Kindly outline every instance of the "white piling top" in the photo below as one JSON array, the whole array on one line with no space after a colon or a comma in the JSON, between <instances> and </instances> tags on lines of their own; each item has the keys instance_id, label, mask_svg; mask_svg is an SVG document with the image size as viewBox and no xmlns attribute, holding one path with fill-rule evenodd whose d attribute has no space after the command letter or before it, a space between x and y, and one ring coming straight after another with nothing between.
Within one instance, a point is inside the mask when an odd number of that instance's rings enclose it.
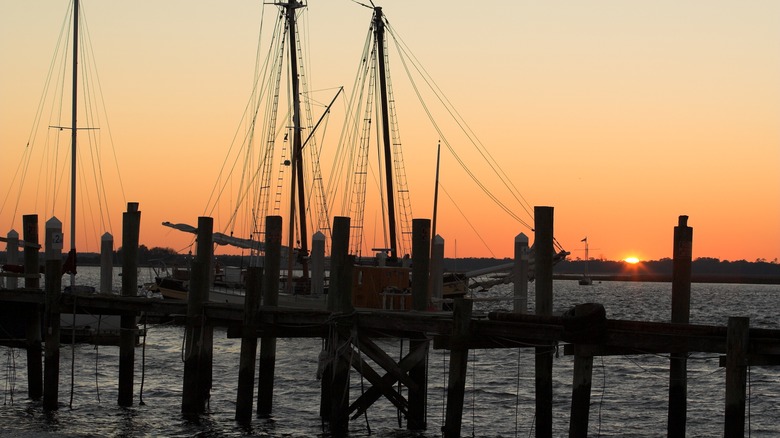
<instances>
[{"instance_id":1,"label":"white piling top","mask_svg":"<svg viewBox=\"0 0 780 438\"><path fill-rule=\"evenodd\" d=\"M61 229L62 227L62 222L55 216L51 218L46 222L45 227L47 229Z\"/></svg>"}]
</instances>

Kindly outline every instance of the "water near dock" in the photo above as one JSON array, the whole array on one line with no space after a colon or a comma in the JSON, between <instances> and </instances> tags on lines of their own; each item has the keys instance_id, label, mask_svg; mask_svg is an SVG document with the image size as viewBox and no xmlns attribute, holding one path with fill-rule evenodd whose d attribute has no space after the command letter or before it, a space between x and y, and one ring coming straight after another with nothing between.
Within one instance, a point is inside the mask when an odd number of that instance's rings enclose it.
<instances>
[{"instance_id":1,"label":"water near dock","mask_svg":"<svg viewBox=\"0 0 780 438\"><path fill-rule=\"evenodd\" d=\"M46 414L40 404L26 400L25 351L3 347L2 388L3 405L0 409L0 435L29 436L57 435L62 436L323 436L319 414L320 386L316 378L321 341L316 339L278 339L273 417L253 420L249 429L234 422L240 339L227 339L225 330L215 330L213 386L207 414L191 420L181 416L183 327L149 326L145 347L136 350L135 402L131 408L117 407L118 347L83 345L61 346L60 410ZM668 397L669 359L664 355L603 356L594 359L589 436L620 436L653 437L666 435ZM470 350L462 430L463 436L534 436L534 362L533 349ZM671 310L671 283L606 282L587 287L578 286L575 280L554 282L554 308L561 311L581 302L603 303L609 318L668 322ZM728 316L749 316L751 327L779 329L780 288L768 285L692 284L690 323L726 326ZM441 350L431 350L428 361L429 381L427 431L415 435L399 425L396 409L384 398L372 406L365 417L350 421L350 436L407 437L438 437L443 423L448 354ZM720 368L717 355L694 354L688 361L688 412L687 437L722 436L725 399L725 368ZM753 367L749 370L746 433L753 437L779 436L780 428L776 417L780 407L780 369ZM571 394L573 358L561 352L554 360L554 436L567 436ZM475 311L511 310L510 301L482 301L475 303ZM387 352L407 353L409 345L395 341L379 341ZM97 268L82 268L80 283L97 285ZM352 373L350 399L354 400L365 386L357 373ZM492 298L511 296L511 285L500 286L481 296ZM139 285L148 280L146 270L139 270ZM113 283L117 289L122 282L118 276ZM533 282L529 294L533 308Z\"/></svg>"}]
</instances>

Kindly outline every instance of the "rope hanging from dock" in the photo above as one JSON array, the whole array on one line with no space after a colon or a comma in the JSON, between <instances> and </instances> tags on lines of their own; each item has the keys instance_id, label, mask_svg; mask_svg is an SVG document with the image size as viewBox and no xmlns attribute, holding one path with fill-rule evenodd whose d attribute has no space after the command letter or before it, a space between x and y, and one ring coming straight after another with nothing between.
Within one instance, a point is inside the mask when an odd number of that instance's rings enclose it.
<instances>
[{"instance_id":1,"label":"rope hanging from dock","mask_svg":"<svg viewBox=\"0 0 780 438\"><path fill-rule=\"evenodd\" d=\"M4 401L3 405L5 406L8 402L9 397L10 399L10 404L13 405L13 398L15 390L16 370L16 365L14 351L12 347L6 349L7 354L5 388Z\"/></svg>"}]
</instances>

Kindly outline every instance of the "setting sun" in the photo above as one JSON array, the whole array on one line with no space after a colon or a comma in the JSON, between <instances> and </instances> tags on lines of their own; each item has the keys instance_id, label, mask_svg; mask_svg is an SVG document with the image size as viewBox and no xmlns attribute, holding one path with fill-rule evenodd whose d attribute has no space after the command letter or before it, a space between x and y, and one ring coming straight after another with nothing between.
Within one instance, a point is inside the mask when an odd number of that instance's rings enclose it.
<instances>
[{"instance_id":1,"label":"setting sun","mask_svg":"<svg viewBox=\"0 0 780 438\"><path fill-rule=\"evenodd\" d=\"M624 259L625 262L631 264L635 264L639 262L639 259L636 257L632 256Z\"/></svg>"}]
</instances>

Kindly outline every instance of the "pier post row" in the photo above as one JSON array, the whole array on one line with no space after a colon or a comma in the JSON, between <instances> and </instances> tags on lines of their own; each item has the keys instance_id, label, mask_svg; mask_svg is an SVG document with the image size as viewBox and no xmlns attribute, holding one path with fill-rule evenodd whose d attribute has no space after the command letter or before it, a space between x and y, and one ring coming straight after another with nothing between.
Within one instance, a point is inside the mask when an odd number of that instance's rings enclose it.
<instances>
[{"instance_id":1,"label":"pier post row","mask_svg":"<svg viewBox=\"0 0 780 438\"><path fill-rule=\"evenodd\" d=\"M443 379L447 397L441 433L446 437L460 437L470 350L509 348L534 357L534 388L524 388L535 396L535 436L550 436L567 421L571 437L588 435L594 357L611 355L666 354L670 356L668 436L685 436L686 431L687 355L697 352L721 354L720 365L726 368L724 436L745 436L747 371L750 366L780 366L780 330L750 328L748 318L731 317L727 327L689 324L692 231L683 215L674 231L674 271L671 323L609 319L602 304L583 302L560 314L553 313L553 207L537 207L534 240L535 312L527 313L528 240L521 234L515 240L515 283L512 311L478 312L468 295L450 299L451 311L441 311L441 301L431 288L431 222L425 218L414 220L412 267L375 266L376 272L357 270L355 257L349 254L350 217L334 218L327 299L318 301L322 306L285 306L280 298L281 217L267 217L264 269L253 263L248 269L245 294L242 303L210 302L213 237L213 220L207 216L198 219L196 250L187 302L137 296L137 279L124 275L121 295L75 292L60 294L62 272L61 225L55 217L46 223L45 291L38 287L37 216L24 216L24 243L9 241L8 245L24 245L25 288L0 290L0 305L29 314L22 339L4 339L3 345L27 348L29 397L34 400L43 396L43 409L58 409L60 312L122 315L118 405L131 406L136 344L125 335L137 333L134 323L138 315L167 317L185 329L181 412L188 415L206 415L212 385L236 385L236 420L243 425L251 422L258 339L261 345L257 374L258 388L256 416L267 417L278 410L273 395L277 338L323 338L324 350L310 352L320 363L321 394L320 415L334 437L347 434L350 422L366 413L383 396L395 406L411 431L428 428L428 389L430 379ZM226 336L242 340L237 382L227 382L212 373L214 327L227 327ZM570 418L553 417L553 355L563 345L563 355L573 355ZM403 272L410 281L408 291L373 290L375 294L388 293L383 308L362 307L369 299L352 294L355 287L365 294L378 272L390 276ZM135 272L140 218L137 204L130 203L123 224L123 272ZM426 367L430 347L448 352L449 364L444 376L430 376ZM408 347L397 360L376 341L383 339L406 340ZM351 370L367 383L359 396L350 401ZM44 372L40 372L42 326L45 330Z\"/></svg>"}]
</instances>

